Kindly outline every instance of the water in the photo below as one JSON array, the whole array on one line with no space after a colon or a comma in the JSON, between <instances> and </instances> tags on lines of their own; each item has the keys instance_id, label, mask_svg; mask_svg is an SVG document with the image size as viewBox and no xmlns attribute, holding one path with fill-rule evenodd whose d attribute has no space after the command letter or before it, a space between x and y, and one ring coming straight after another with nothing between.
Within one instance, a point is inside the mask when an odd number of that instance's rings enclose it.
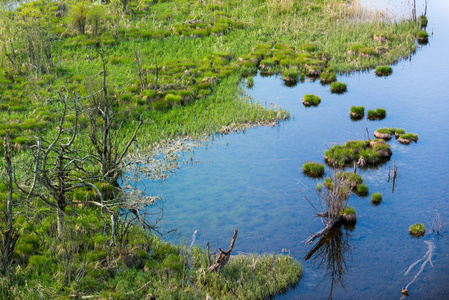
<instances>
[{"instance_id":1,"label":"water","mask_svg":"<svg viewBox=\"0 0 449 300\"><path fill-rule=\"evenodd\" d=\"M417 49L416 54L394 66L393 74L386 78L378 78L372 71L351 74L338 79L348 84L348 92L342 95L332 95L328 86L323 86L318 82L303 82L292 88L285 87L280 77L254 77L254 88L246 92L263 103L274 103L290 111L294 118L273 128L265 127L253 128L243 133L217 137L205 147L195 150L193 158L201 163L182 166L178 172L163 183L148 180L145 187L152 195L159 194L165 199L163 229L177 228L183 235L171 241L189 242L193 231L198 230L196 243L204 247L208 241L223 248L228 247L234 228L240 229L234 252L280 253L285 248L304 266L304 274L298 285L277 298L293 299L297 298L314 299L328 298L330 294L336 299L380 299L401 298L401 288L407 286L419 271L423 261L418 263L406 276L406 270L427 253L429 241L435 247L432 257L433 267L428 263L414 282L408 286L410 299L449 299L449 293L449 240L430 233L419 240L408 235L408 226L420 221L428 227L437 212L445 222L449 222L449 123L447 119L449 112L449 61L447 54L449 35L449 4L446 0L430 1L428 8L428 31L434 33L427 45ZM304 176L300 167L308 160L323 162L324 149L347 140L364 139L366 126L371 134L379 127L398 127L419 135L419 142L408 145L399 144L394 138L389 142L393 152L391 160L378 168L360 172L371 190L368 197L351 196L348 204L357 210L358 221L354 229L340 228L325 240L315 241L313 245L303 244L311 233L319 231L323 226L319 219L313 217L315 212L304 196L316 203L315 187L318 181ZM362 105L367 110L381 107L387 109L387 117L381 121L350 121L349 110L352 105ZM300 100L308 92L322 97L319 107L304 108ZM393 194L392 184L387 182L389 168L395 159L399 176ZM370 195L375 192L383 193L383 202L377 207L370 204ZM318 243L322 246L306 261L306 256ZM190 159L190 153L183 158Z\"/></svg>"}]
</instances>

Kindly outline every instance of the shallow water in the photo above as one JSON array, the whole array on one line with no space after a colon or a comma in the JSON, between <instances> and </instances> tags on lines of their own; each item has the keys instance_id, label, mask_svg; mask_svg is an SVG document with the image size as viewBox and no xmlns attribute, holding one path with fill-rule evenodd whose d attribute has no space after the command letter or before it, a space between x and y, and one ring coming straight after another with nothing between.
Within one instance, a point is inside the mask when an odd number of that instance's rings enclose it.
<instances>
[{"instance_id":1,"label":"shallow water","mask_svg":"<svg viewBox=\"0 0 449 300\"><path fill-rule=\"evenodd\" d=\"M428 227L437 212L445 222L449 222L449 123L447 119L449 112L449 60L447 54L449 35L449 3L444 0L430 1L428 9L428 31L433 33L428 45L418 48L414 56L395 65L391 76L379 78L371 71L341 76L339 80L348 83L348 92L342 95L332 95L328 86L322 86L318 81L300 83L292 88L287 88L279 77L254 77L254 87L246 92L261 103L274 103L290 111L294 118L273 128L265 127L254 128L242 133L216 137L204 147L195 150L192 157L200 164L186 164L165 182L145 181L146 189L152 195L159 194L165 200L163 225L165 229L177 228L183 235L170 240L189 243L193 232L197 229L196 244L203 246L209 241L213 244L218 242L221 248L228 247L234 228L240 229L234 252L281 253L283 248L304 265L304 275L298 285L277 298L293 299L297 298L316 299L328 298L330 291L335 299L380 299L401 298L401 288L408 285L421 268L421 261L405 276L408 267L426 254L428 247L425 241L432 242L435 248L432 258L433 266L427 264L414 282L408 287L410 299L449 299L449 239L437 239L436 234L426 233L425 237L417 239L408 235L408 226L420 221ZM307 254L319 241L310 246L303 243L313 233L324 227L318 218L313 217L314 210L304 197L316 202L315 187L318 181L304 176L301 169L303 162L312 160L322 162L325 148L352 139L364 139L366 126L371 134L379 127L398 127L419 135L419 142L408 145L399 144L394 138L390 141L393 153L390 161L376 169L360 171L370 189L369 197L350 196L349 205L356 209L358 221L352 231L343 228L321 242L323 246L308 260L304 260ZM381 107L387 109L387 117L380 121L350 121L349 110L352 105L362 105L367 110ZM321 97L323 102L317 107L305 108L300 102L305 93L312 93ZM393 167L393 158L398 166L398 177L393 194L392 184L387 182L389 166ZM375 192L383 193L383 202L377 207L370 204L370 195ZM339 264L343 269L328 268ZM190 153L186 153L184 159L190 159ZM335 255L324 255L330 251Z\"/></svg>"}]
</instances>

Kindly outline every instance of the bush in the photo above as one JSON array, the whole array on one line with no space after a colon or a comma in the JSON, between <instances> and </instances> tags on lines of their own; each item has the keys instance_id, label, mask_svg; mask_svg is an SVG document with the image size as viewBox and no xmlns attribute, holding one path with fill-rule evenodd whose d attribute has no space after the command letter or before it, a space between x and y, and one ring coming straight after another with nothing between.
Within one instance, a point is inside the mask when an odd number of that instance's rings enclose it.
<instances>
[{"instance_id":1,"label":"bush","mask_svg":"<svg viewBox=\"0 0 449 300\"><path fill-rule=\"evenodd\" d=\"M317 96L312 94L306 94L302 100L302 103L306 106L311 106L309 105L317 106L321 101L320 97Z\"/></svg>"},{"instance_id":2,"label":"bush","mask_svg":"<svg viewBox=\"0 0 449 300\"><path fill-rule=\"evenodd\" d=\"M415 223L409 227L409 233L414 236L421 236L425 234L425 226L421 223Z\"/></svg>"},{"instance_id":3,"label":"bush","mask_svg":"<svg viewBox=\"0 0 449 300\"><path fill-rule=\"evenodd\" d=\"M391 74L393 69L389 66L377 66L375 70L375 73L380 76L383 76Z\"/></svg>"},{"instance_id":4,"label":"bush","mask_svg":"<svg viewBox=\"0 0 449 300\"><path fill-rule=\"evenodd\" d=\"M344 83L338 81L336 82L332 82L331 85L331 92L334 93L342 93L346 91L347 89L347 85Z\"/></svg>"},{"instance_id":5,"label":"bush","mask_svg":"<svg viewBox=\"0 0 449 300\"><path fill-rule=\"evenodd\" d=\"M371 202L376 205L380 204L381 200L382 202L382 197L381 193L377 193L379 192L375 193L372 196Z\"/></svg>"},{"instance_id":6,"label":"bush","mask_svg":"<svg viewBox=\"0 0 449 300\"><path fill-rule=\"evenodd\" d=\"M89 12L88 6L85 1L80 1L71 9L68 20L70 25L74 27L78 30L80 34L84 34L85 32L86 23L88 15L88 10Z\"/></svg>"},{"instance_id":7,"label":"bush","mask_svg":"<svg viewBox=\"0 0 449 300\"><path fill-rule=\"evenodd\" d=\"M303 170L306 174L314 176L323 176L325 171L325 167L324 165L317 162L307 162L303 164Z\"/></svg>"}]
</instances>

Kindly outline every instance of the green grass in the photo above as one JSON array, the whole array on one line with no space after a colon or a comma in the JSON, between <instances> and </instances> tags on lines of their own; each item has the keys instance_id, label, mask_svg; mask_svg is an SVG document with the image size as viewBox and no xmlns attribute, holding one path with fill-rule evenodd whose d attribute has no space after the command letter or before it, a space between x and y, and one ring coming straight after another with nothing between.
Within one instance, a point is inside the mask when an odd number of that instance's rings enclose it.
<instances>
[{"instance_id":1,"label":"green grass","mask_svg":"<svg viewBox=\"0 0 449 300\"><path fill-rule=\"evenodd\" d=\"M305 106L316 106L320 104L321 100L321 98L315 95L311 94L307 94L303 97L302 102Z\"/></svg>"},{"instance_id":2,"label":"green grass","mask_svg":"<svg viewBox=\"0 0 449 300\"><path fill-rule=\"evenodd\" d=\"M409 227L409 233L414 236L421 236L425 234L425 226L421 223L415 223Z\"/></svg>"},{"instance_id":3,"label":"green grass","mask_svg":"<svg viewBox=\"0 0 449 300\"><path fill-rule=\"evenodd\" d=\"M353 114L360 116L363 116L364 114L364 107L362 106L352 106L350 109L350 113Z\"/></svg>"},{"instance_id":4,"label":"green grass","mask_svg":"<svg viewBox=\"0 0 449 300\"><path fill-rule=\"evenodd\" d=\"M388 66L377 66L375 69L375 73L379 76L384 76L389 75L391 74L393 70L392 67Z\"/></svg>"},{"instance_id":5,"label":"green grass","mask_svg":"<svg viewBox=\"0 0 449 300\"><path fill-rule=\"evenodd\" d=\"M424 15L422 15L418 17L418 22L421 28L426 28L428 23L428 20L426 16Z\"/></svg>"},{"instance_id":6,"label":"green grass","mask_svg":"<svg viewBox=\"0 0 449 300\"><path fill-rule=\"evenodd\" d=\"M347 85L344 83L337 81L336 82L332 82L330 88L332 93L342 93L346 92L347 88Z\"/></svg>"},{"instance_id":7,"label":"green grass","mask_svg":"<svg viewBox=\"0 0 449 300\"><path fill-rule=\"evenodd\" d=\"M367 195L369 190L369 187L367 185L363 184L358 184L356 188L357 194L362 195Z\"/></svg>"},{"instance_id":8,"label":"green grass","mask_svg":"<svg viewBox=\"0 0 449 300\"><path fill-rule=\"evenodd\" d=\"M379 192L372 194L371 201L374 205L377 205L381 203L382 201L382 197L381 193L377 193Z\"/></svg>"},{"instance_id":9,"label":"green grass","mask_svg":"<svg viewBox=\"0 0 449 300\"><path fill-rule=\"evenodd\" d=\"M424 40L428 39L428 35L429 36L427 32L423 30L419 30L417 34L417 38L423 40Z\"/></svg>"},{"instance_id":10,"label":"green grass","mask_svg":"<svg viewBox=\"0 0 449 300\"><path fill-rule=\"evenodd\" d=\"M323 176L325 171L325 167L324 165L317 162L307 162L303 164L303 169L304 173L305 173L312 176L319 177Z\"/></svg>"},{"instance_id":11,"label":"green grass","mask_svg":"<svg viewBox=\"0 0 449 300\"><path fill-rule=\"evenodd\" d=\"M336 81L336 73L331 71L327 71L329 72L322 72L320 75L320 79L323 84L328 83L330 83Z\"/></svg>"},{"instance_id":12,"label":"green grass","mask_svg":"<svg viewBox=\"0 0 449 300\"><path fill-rule=\"evenodd\" d=\"M368 119L371 120L380 120L386 117L386 110L382 108L378 108L375 110L368 110Z\"/></svg>"},{"instance_id":13,"label":"green grass","mask_svg":"<svg viewBox=\"0 0 449 300\"><path fill-rule=\"evenodd\" d=\"M418 135L416 134L410 133L406 133L399 136L402 139L416 141L418 140Z\"/></svg>"},{"instance_id":14,"label":"green grass","mask_svg":"<svg viewBox=\"0 0 449 300\"><path fill-rule=\"evenodd\" d=\"M347 206L341 211L342 216L343 215L352 215L356 214L356 212L354 208Z\"/></svg>"},{"instance_id":15,"label":"green grass","mask_svg":"<svg viewBox=\"0 0 449 300\"><path fill-rule=\"evenodd\" d=\"M362 157L364 158L367 164L371 165L375 165L383 161L384 158L391 156L391 150L389 146L383 142L378 141L372 148L368 141L348 141L343 145L336 145L332 147L325 151L325 158L326 162L332 166L334 166L342 168L357 161Z\"/></svg>"}]
</instances>

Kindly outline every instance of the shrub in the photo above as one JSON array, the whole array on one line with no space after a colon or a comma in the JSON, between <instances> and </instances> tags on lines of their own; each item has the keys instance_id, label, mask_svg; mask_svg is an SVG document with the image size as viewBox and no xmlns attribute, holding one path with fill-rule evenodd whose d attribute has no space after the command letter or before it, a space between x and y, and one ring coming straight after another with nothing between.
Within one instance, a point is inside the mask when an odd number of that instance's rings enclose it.
<instances>
[{"instance_id":1,"label":"shrub","mask_svg":"<svg viewBox=\"0 0 449 300\"><path fill-rule=\"evenodd\" d=\"M337 81L331 83L331 92L334 93L342 93L346 91L347 89L347 85L344 83Z\"/></svg>"},{"instance_id":2,"label":"shrub","mask_svg":"<svg viewBox=\"0 0 449 300\"><path fill-rule=\"evenodd\" d=\"M379 192L375 193L372 196L371 201L372 203L377 205L380 204L381 200L382 202L382 197L381 193L377 193Z\"/></svg>"},{"instance_id":3,"label":"shrub","mask_svg":"<svg viewBox=\"0 0 449 300\"><path fill-rule=\"evenodd\" d=\"M363 195L369 194L368 193L369 189L367 185L363 184L359 184L356 189L358 194Z\"/></svg>"},{"instance_id":4,"label":"shrub","mask_svg":"<svg viewBox=\"0 0 449 300\"><path fill-rule=\"evenodd\" d=\"M88 15L88 10L89 12L88 6L85 1L80 1L71 9L68 20L69 20L69 24L70 24L78 30L80 34L84 34L85 32L86 23Z\"/></svg>"},{"instance_id":5,"label":"shrub","mask_svg":"<svg viewBox=\"0 0 449 300\"><path fill-rule=\"evenodd\" d=\"M317 96L312 94L306 94L302 100L302 102L305 106L309 106L311 105L315 106L319 104L321 101L320 97Z\"/></svg>"},{"instance_id":6,"label":"shrub","mask_svg":"<svg viewBox=\"0 0 449 300\"><path fill-rule=\"evenodd\" d=\"M425 226L421 223L415 223L409 227L409 233L414 236L421 236L425 234Z\"/></svg>"},{"instance_id":7,"label":"shrub","mask_svg":"<svg viewBox=\"0 0 449 300\"><path fill-rule=\"evenodd\" d=\"M383 76L391 74L393 69L389 66L377 66L375 70L375 73L380 76Z\"/></svg>"},{"instance_id":8,"label":"shrub","mask_svg":"<svg viewBox=\"0 0 449 300\"><path fill-rule=\"evenodd\" d=\"M304 173L314 176L322 176L324 175L325 167L324 165L317 162L307 162L303 164L303 167Z\"/></svg>"}]
</instances>

